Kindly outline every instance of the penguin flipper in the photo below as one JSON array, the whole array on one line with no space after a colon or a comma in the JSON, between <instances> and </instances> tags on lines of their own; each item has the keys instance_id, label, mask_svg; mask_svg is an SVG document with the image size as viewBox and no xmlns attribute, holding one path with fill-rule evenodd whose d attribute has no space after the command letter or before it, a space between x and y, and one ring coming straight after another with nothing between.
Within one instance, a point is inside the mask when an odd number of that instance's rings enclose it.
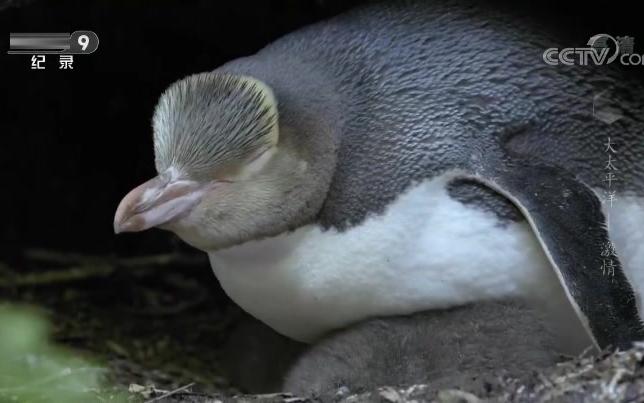
<instances>
[{"instance_id":1,"label":"penguin flipper","mask_svg":"<svg viewBox=\"0 0 644 403\"><path fill-rule=\"evenodd\" d=\"M601 208L601 201L591 189L568 172L558 168L520 161L511 161L482 174L478 172L470 177L490 187L513 202L524 215L535 233L553 268L569 300L596 347L602 349L607 347L628 348L635 341L644 340L644 328L639 316L634 292L622 269L619 259L614 255L604 256L607 248L611 245L605 216Z\"/></svg>"}]
</instances>

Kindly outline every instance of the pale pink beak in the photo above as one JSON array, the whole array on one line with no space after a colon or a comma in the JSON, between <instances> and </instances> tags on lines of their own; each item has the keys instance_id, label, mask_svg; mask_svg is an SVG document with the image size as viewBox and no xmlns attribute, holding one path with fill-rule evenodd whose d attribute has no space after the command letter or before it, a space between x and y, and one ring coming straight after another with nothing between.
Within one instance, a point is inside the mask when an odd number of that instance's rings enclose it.
<instances>
[{"instance_id":1,"label":"pale pink beak","mask_svg":"<svg viewBox=\"0 0 644 403\"><path fill-rule=\"evenodd\" d=\"M141 231L164 224L189 214L193 207L199 203L208 186L191 180L183 179L174 179L167 175L160 175L146 182L129 192L121 201L116 211L114 219L114 233Z\"/></svg>"}]
</instances>

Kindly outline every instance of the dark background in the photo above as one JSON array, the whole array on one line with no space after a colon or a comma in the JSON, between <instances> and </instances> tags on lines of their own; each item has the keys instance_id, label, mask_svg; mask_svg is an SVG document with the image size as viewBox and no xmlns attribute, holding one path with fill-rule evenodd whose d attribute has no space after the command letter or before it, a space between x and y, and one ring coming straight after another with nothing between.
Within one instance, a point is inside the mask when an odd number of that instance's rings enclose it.
<instances>
[{"instance_id":1,"label":"dark background","mask_svg":"<svg viewBox=\"0 0 644 403\"><path fill-rule=\"evenodd\" d=\"M280 36L299 27L338 13L360 2L335 0L232 1L180 0L136 1L128 0L0 1L0 26L5 36L0 57L1 87L7 101L0 110L0 256L18 253L25 247L40 247L89 253L141 254L177 248L179 244L169 234L157 231L115 237L112 232L113 213L121 198L128 190L154 175L150 120L158 96L170 83L188 74L210 70L228 60L251 54ZM550 1L531 6L529 1L495 2L490 7L512 7L523 13L530 14L558 33L573 46L583 46L591 35L599 33L635 36L635 53L644 53L644 28L638 11L627 3L602 3ZM75 56L74 71L58 70L57 56L49 56L46 71L30 70L30 56L6 54L9 32L72 32L76 30L93 30L99 35L100 47L93 55ZM643 75L644 66L628 68L629 73Z\"/></svg>"}]
</instances>

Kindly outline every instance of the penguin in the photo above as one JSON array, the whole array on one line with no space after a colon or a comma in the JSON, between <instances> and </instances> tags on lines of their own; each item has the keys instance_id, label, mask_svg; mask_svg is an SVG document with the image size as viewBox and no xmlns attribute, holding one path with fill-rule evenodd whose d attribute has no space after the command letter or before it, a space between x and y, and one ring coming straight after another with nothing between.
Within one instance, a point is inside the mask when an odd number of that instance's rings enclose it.
<instances>
[{"instance_id":1,"label":"penguin","mask_svg":"<svg viewBox=\"0 0 644 403\"><path fill-rule=\"evenodd\" d=\"M402 315L500 298L526 298L549 314L553 323L570 328L560 337L580 351L588 345L625 348L644 334L637 306L644 284L644 90L610 66L548 65L542 60L543 51L560 43L531 21L510 10L492 10L470 1L425 1L376 2L288 34L255 54L228 62L212 71L191 75L170 85L161 96L152 118L156 177L130 191L119 204L114 219L114 232L134 232L156 227L173 232L190 245L208 253L214 273L227 294L246 311L286 337L312 343L332 331L369 318ZM617 99L621 119L596 119L592 113L593 98L608 88ZM618 155L619 180L606 184L606 144L611 142ZM611 208L605 198L607 191L617 196Z\"/></svg>"},{"instance_id":2,"label":"penguin","mask_svg":"<svg viewBox=\"0 0 644 403\"><path fill-rule=\"evenodd\" d=\"M511 377L520 381L528 381L535 371L554 366L565 358L558 351L554 335L539 312L520 300L490 300L442 310L436 310L401 316L386 317L367 320L332 333L306 351L288 371L282 389L295 395L331 398L339 393L352 394L373 390L384 385L403 387L420 384L427 385L433 390L460 388L481 396L489 392L489 386L502 377Z\"/></svg>"}]
</instances>

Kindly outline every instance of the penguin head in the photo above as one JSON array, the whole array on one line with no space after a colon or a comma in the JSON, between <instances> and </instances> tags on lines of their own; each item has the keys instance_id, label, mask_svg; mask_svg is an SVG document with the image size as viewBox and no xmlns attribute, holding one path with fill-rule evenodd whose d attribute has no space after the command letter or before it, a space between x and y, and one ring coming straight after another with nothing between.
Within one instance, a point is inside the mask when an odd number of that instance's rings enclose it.
<instances>
[{"instance_id":1,"label":"penguin head","mask_svg":"<svg viewBox=\"0 0 644 403\"><path fill-rule=\"evenodd\" d=\"M213 72L193 75L172 84L162 95L154 112L153 123L155 164L158 175L129 192L120 203L115 214L114 232L134 232L156 227L172 231L189 244L203 250L214 250L282 232L292 225L298 213L297 201L289 200L303 181L307 170L307 163L299 151L280 135L276 100L271 89L261 81L247 76Z\"/></svg>"}]
</instances>

